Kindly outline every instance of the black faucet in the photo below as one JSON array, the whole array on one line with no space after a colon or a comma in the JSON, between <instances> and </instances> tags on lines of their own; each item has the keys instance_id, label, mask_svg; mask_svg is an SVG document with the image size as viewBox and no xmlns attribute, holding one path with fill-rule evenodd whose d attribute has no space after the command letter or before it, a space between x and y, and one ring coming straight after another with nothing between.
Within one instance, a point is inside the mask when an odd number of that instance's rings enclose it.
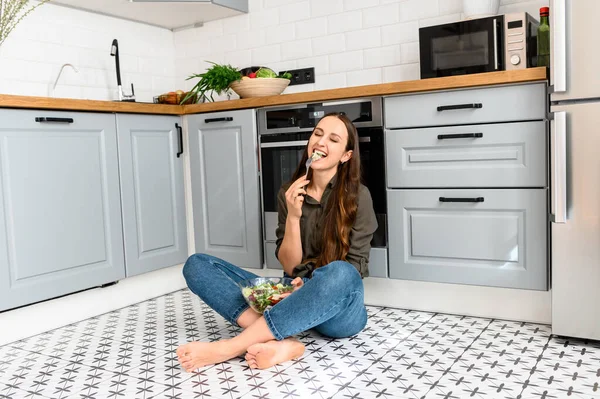
<instances>
[{"instance_id":1,"label":"black faucet","mask_svg":"<svg viewBox=\"0 0 600 399\"><path fill-rule=\"evenodd\" d=\"M113 39L110 55L115 57L117 82L118 86L119 101L135 102L135 96L133 82L131 85L132 90L132 94L128 95L124 94L121 83L120 68L119 54L118 43L117 39Z\"/></svg>"}]
</instances>

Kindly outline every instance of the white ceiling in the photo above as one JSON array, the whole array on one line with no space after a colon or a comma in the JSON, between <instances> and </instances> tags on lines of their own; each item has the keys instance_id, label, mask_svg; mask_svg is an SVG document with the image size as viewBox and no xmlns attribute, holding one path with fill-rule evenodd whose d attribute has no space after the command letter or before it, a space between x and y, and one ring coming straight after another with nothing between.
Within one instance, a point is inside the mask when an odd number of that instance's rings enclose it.
<instances>
[{"instance_id":1,"label":"white ceiling","mask_svg":"<svg viewBox=\"0 0 600 399\"><path fill-rule=\"evenodd\" d=\"M131 2L127 0L52 0L53 4L62 5L93 12L145 23L166 28L171 30L190 26L195 24L242 14L240 11L213 4L208 0L204 2L163 2Z\"/></svg>"}]
</instances>

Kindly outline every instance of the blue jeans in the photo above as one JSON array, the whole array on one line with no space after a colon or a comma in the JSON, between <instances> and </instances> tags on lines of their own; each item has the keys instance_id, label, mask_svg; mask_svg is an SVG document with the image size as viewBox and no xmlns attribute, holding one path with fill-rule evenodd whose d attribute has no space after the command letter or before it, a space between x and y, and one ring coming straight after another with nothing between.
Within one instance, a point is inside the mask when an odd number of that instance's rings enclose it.
<instances>
[{"instance_id":1,"label":"blue jeans","mask_svg":"<svg viewBox=\"0 0 600 399\"><path fill-rule=\"evenodd\" d=\"M351 264L344 261L335 261L314 271L311 279L304 278L304 286L271 308L265 311L263 315L272 334L278 341L313 328L323 335L334 338L348 337L357 334L366 326L367 314L364 304L364 291L361 276ZM206 254L196 254L189 257L183 269L183 274L189 288L214 310L233 324L237 324L237 319L249 306L243 297L237 282L258 276L220 259Z\"/></svg>"}]
</instances>

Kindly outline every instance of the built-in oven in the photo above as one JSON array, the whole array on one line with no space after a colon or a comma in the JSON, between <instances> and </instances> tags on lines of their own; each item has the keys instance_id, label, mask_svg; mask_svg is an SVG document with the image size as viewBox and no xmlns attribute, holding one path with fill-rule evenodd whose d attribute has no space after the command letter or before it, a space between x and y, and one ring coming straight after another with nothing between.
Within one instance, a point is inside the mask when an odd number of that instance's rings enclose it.
<instances>
[{"instance_id":1,"label":"built-in oven","mask_svg":"<svg viewBox=\"0 0 600 399\"><path fill-rule=\"evenodd\" d=\"M268 268L281 269L281 265L275 257L276 239L275 233L278 224L277 207L277 195L280 188L284 183L289 182L300 161L309 139L315 126L324 115L331 112L343 113L353 121L359 136L359 151L361 159L362 181L369 189L378 223L378 228L373 237L371 244L376 253L370 260L370 275L384 277L387 270L387 234L384 137L382 118L382 101L380 97L321 103L302 104L260 109L258 113L259 140L260 146L260 173L263 219L263 233L265 256L265 263Z\"/></svg>"}]
</instances>

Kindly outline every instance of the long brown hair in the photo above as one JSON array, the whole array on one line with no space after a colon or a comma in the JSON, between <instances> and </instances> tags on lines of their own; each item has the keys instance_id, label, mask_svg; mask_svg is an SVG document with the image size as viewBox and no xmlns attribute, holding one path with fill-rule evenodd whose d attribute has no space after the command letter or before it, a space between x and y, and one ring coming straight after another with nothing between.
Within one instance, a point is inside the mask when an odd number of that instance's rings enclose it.
<instances>
[{"instance_id":1,"label":"long brown hair","mask_svg":"<svg viewBox=\"0 0 600 399\"><path fill-rule=\"evenodd\" d=\"M351 120L346 115L335 113L330 113L321 118L335 117L344 123L348 133L348 138L345 151L353 150L351 158L345 163L340 163L337 168L337 178L333 187L325 208L324 224L320 256L315 259L307 259L302 262L311 261L315 262L315 269L337 260L345 260L350 248L350 233L357 214L357 199L360 187L361 169L358 134L356 129ZM306 173L306 168L305 164L308 158L308 144L304 151L301 161L292 178L292 182L298 179ZM309 170L309 180L312 176L312 170Z\"/></svg>"}]
</instances>

